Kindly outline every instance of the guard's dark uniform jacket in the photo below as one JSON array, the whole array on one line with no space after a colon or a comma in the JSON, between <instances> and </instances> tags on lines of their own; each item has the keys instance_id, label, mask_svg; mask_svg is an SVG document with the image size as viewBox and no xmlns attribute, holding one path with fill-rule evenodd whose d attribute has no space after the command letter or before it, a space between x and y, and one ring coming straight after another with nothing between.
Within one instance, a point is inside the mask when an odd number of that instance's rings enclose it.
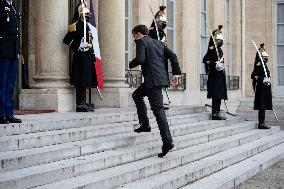
<instances>
[{"instance_id":1,"label":"guard's dark uniform jacket","mask_svg":"<svg viewBox=\"0 0 284 189\"><path fill-rule=\"evenodd\" d=\"M158 41L157 31L155 27L151 27L149 30L149 36L154 39L157 39ZM166 35L163 29L158 28L159 37L161 41L165 38L166 38Z\"/></svg>"},{"instance_id":2,"label":"guard's dark uniform jacket","mask_svg":"<svg viewBox=\"0 0 284 189\"><path fill-rule=\"evenodd\" d=\"M227 100L228 99L227 95L226 76L224 70L223 71L219 71L215 68L216 64L216 61L218 61L218 58L216 50L214 46L213 41L211 43L212 38L211 37L207 53L206 54L203 59L203 63L205 63L205 66L208 77L207 84L207 98L218 99L223 99ZM221 59L223 57L223 53L222 49L218 46L218 51ZM209 66L206 62L207 61L211 61L210 62Z\"/></svg>"},{"instance_id":3,"label":"guard's dark uniform jacket","mask_svg":"<svg viewBox=\"0 0 284 189\"><path fill-rule=\"evenodd\" d=\"M82 52L79 48L81 41L84 36L84 23L81 20L70 25L69 24L68 32L62 41L73 49L73 60L71 69L70 82L73 85L77 87L92 87L97 86L97 82L94 61L95 63L95 56L93 53L93 48L91 48L87 51L86 52ZM86 36L88 44L92 44L92 37L90 32L87 32L87 36ZM87 24L87 31L91 31L90 30Z\"/></svg>"},{"instance_id":4,"label":"guard's dark uniform jacket","mask_svg":"<svg viewBox=\"0 0 284 189\"><path fill-rule=\"evenodd\" d=\"M18 58L18 56L20 52L20 36L19 31L20 15L15 6L13 5L9 5L7 1L5 0L0 0L0 57L9 58L13 59Z\"/></svg>"},{"instance_id":5,"label":"guard's dark uniform jacket","mask_svg":"<svg viewBox=\"0 0 284 189\"><path fill-rule=\"evenodd\" d=\"M169 76L167 70L167 60L169 59L171 63L173 75L180 75L181 73L177 58L175 54L160 41L153 39L148 36L144 36L143 38L136 41L136 57L130 62L129 67L132 68L141 65L142 73L144 80L145 88L148 89L161 86L165 87L169 87L170 83L169 82ZM145 49L147 50L145 54Z\"/></svg>"},{"instance_id":6,"label":"guard's dark uniform jacket","mask_svg":"<svg viewBox=\"0 0 284 189\"><path fill-rule=\"evenodd\" d=\"M272 98L271 85L265 85L263 84L263 80L265 77L265 73L259 56L257 52L255 59L254 65L254 69L251 75L251 79L253 80L253 88L255 92L254 109L257 110L272 110ZM264 58L265 67L267 72L267 76L270 77L270 72L267 65L267 59L265 60ZM255 77L256 75L258 78L257 80Z\"/></svg>"}]
</instances>

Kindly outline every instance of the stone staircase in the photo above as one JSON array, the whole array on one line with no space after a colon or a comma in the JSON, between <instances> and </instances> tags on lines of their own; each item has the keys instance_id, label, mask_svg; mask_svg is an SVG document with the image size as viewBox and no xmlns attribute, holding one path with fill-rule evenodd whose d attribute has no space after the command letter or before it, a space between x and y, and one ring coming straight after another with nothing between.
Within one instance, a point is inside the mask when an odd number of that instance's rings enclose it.
<instances>
[{"instance_id":1,"label":"stone staircase","mask_svg":"<svg viewBox=\"0 0 284 189\"><path fill-rule=\"evenodd\" d=\"M52 113L48 114L19 116L25 123L19 124L0 125L0 189L24 189L28 188L47 189L109 189L113 188L148 189L203 188L231 188L281 159L284 158L284 133L277 126L270 130L256 130L254 121L246 121L242 118L227 116L228 120L224 121L215 121L209 120L210 116L205 107L194 107L171 107L167 114L170 127L176 147L165 158L158 158L157 154L161 151L161 142L158 129L153 115L149 112L150 122L153 129L151 133L134 133L133 129L137 127L137 117L135 108L115 109L100 109L93 113Z\"/></svg>"},{"instance_id":2,"label":"stone staircase","mask_svg":"<svg viewBox=\"0 0 284 189\"><path fill-rule=\"evenodd\" d=\"M273 98L273 107L276 113L279 120L278 122L276 121L272 111L266 111L266 124L270 126L282 126L283 130L284 128L284 98L276 97L277 98ZM247 120L252 121L256 121L257 123L258 117L258 112L257 110L253 110L254 99L252 98L248 98L241 101L239 106L236 112L237 114L238 115L243 117Z\"/></svg>"}]
</instances>

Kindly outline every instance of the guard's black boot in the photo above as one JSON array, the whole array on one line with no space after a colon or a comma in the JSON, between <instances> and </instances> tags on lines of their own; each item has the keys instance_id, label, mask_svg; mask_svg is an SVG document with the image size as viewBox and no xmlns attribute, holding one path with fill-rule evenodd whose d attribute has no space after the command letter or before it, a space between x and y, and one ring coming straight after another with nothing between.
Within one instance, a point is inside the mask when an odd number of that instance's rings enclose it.
<instances>
[{"instance_id":1,"label":"guard's black boot","mask_svg":"<svg viewBox=\"0 0 284 189\"><path fill-rule=\"evenodd\" d=\"M7 120L11 123L22 123L22 120L14 117L15 116L11 116L7 117Z\"/></svg>"},{"instance_id":2,"label":"guard's black boot","mask_svg":"<svg viewBox=\"0 0 284 189\"><path fill-rule=\"evenodd\" d=\"M226 118L221 116L220 114L213 114L212 116L212 120L226 120Z\"/></svg>"},{"instance_id":3,"label":"guard's black boot","mask_svg":"<svg viewBox=\"0 0 284 189\"><path fill-rule=\"evenodd\" d=\"M85 102L81 102L79 106L78 104L76 107L76 112L90 112L90 110L86 104Z\"/></svg>"},{"instance_id":4,"label":"guard's black boot","mask_svg":"<svg viewBox=\"0 0 284 189\"><path fill-rule=\"evenodd\" d=\"M95 107L94 103L86 103L87 108L88 107L90 112L94 112L95 111Z\"/></svg>"},{"instance_id":5,"label":"guard's black boot","mask_svg":"<svg viewBox=\"0 0 284 189\"><path fill-rule=\"evenodd\" d=\"M139 128L135 129L134 128L134 132L140 133L143 132L151 132L151 127L148 125L144 125L142 124Z\"/></svg>"},{"instance_id":6,"label":"guard's black boot","mask_svg":"<svg viewBox=\"0 0 284 189\"><path fill-rule=\"evenodd\" d=\"M167 144L162 146L162 153L158 154L158 157L164 157L168 152L174 148L174 144L172 142L171 144Z\"/></svg>"},{"instance_id":7,"label":"guard's black boot","mask_svg":"<svg viewBox=\"0 0 284 189\"><path fill-rule=\"evenodd\" d=\"M270 129L272 127L265 126L265 124L264 123L260 123L259 125L258 123L258 129Z\"/></svg>"},{"instance_id":8,"label":"guard's black boot","mask_svg":"<svg viewBox=\"0 0 284 189\"><path fill-rule=\"evenodd\" d=\"M5 118L7 117L2 117L1 115L0 120L0 124L9 124L10 122Z\"/></svg>"}]
</instances>

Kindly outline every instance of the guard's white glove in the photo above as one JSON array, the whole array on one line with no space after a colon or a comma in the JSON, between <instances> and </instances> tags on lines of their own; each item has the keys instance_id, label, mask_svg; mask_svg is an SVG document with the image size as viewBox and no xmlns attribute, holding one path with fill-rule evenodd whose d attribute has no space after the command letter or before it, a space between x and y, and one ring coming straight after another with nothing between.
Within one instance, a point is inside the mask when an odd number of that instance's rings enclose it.
<instances>
[{"instance_id":1,"label":"guard's white glove","mask_svg":"<svg viewBox=\"0 0 284 189\"><path fill-rule=\"evenodd\" d=\"M263 82L264 85L271 85L271 83L270 78L266 77L264 77Z\"/></svg>"},{"instance_id":2,"label":"guard's white glove","mask_svg":"<svg viewBox=\"0 0 284 189\"><path fill-rule=\"evenodd\" d=\"M79 47L81 49L87 48L88 46L89 45L85 42L83 41L85 40L82 40Z\"/></svg>"},{"instance_id":3,"label":"guard's white glove","mask_svg":"<svg viewBox=\"0 0 284 189\"><path fill-rule=\"evenodd\" d=\"M222 71L224 68L224 64L222 62L218 61L214 62L216 63L215 69L216 67L217 71Z\"/></svg>"}]
</instances>

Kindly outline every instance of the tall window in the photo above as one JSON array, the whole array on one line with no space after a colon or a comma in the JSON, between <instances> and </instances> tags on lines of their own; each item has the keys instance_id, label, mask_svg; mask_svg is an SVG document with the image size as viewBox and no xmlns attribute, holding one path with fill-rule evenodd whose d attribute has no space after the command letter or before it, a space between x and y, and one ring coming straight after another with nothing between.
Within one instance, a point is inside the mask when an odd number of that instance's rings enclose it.
<instances>
[{"instance_id":1,"label":"tall window","mask_svg":"<svg viewBox=\"0 0 284 189\"><path fill-rule=\"evenodd\" d=\"M226 26L225 31L226 35L225 38L225 42L227 47L227 51L226 52L225 59L226 71L228 75L231 75L232 73L232 46L231 23L231 5L232 0L226 0Z\"/></svg>"},{"instance_id":2,"label":"tall window","mask_svg":"<svg viewBox=\"0 0 284 189\"><path fill-rule=\"evenodd\" d=\"M276 8L277 12L276 25L277 28L276 29L277 35L276 39L277 51L277 91L276 89L277 95L279 95L284 96L284 1L277 1Z\"/></svg>"},{"instance_id":3,"label":"tall window","mask_svg":"<svg viewBox=\"0 0 284 189\"><path fill-rule=\"evenodd\" d=\"M171 49L175 52L176 50L176 15L176 1L174 0L164 0L164 5L167 7L166 12L167 19L168 21L166 30L168 46Z\"/></svg>"},{"instance_id":4,"label":"tall window","mask_svg":"<svg viewBox=\"0 0 284 189\"><path fill-rule=\"evenodd\" d=\"M201 41L200 60L202 60L204 55L206 54L208 46L208 39L209 33L208 35L207 20L207 0L201 0L201 36ZM200 67L200 72L201 74L205 74L205 66L202 64Z\"/></svg>"},{"instance_id":5,"label":"tall window","mask_svg":"<svg viewBox=\"0 0 284 189\"><path fill-rule=\"evenodd\" d=\"M129 63L131 56L131 24L131 0L125 0L125 69L127 70L129 67Z\"/></svg>"}]
</instances>

